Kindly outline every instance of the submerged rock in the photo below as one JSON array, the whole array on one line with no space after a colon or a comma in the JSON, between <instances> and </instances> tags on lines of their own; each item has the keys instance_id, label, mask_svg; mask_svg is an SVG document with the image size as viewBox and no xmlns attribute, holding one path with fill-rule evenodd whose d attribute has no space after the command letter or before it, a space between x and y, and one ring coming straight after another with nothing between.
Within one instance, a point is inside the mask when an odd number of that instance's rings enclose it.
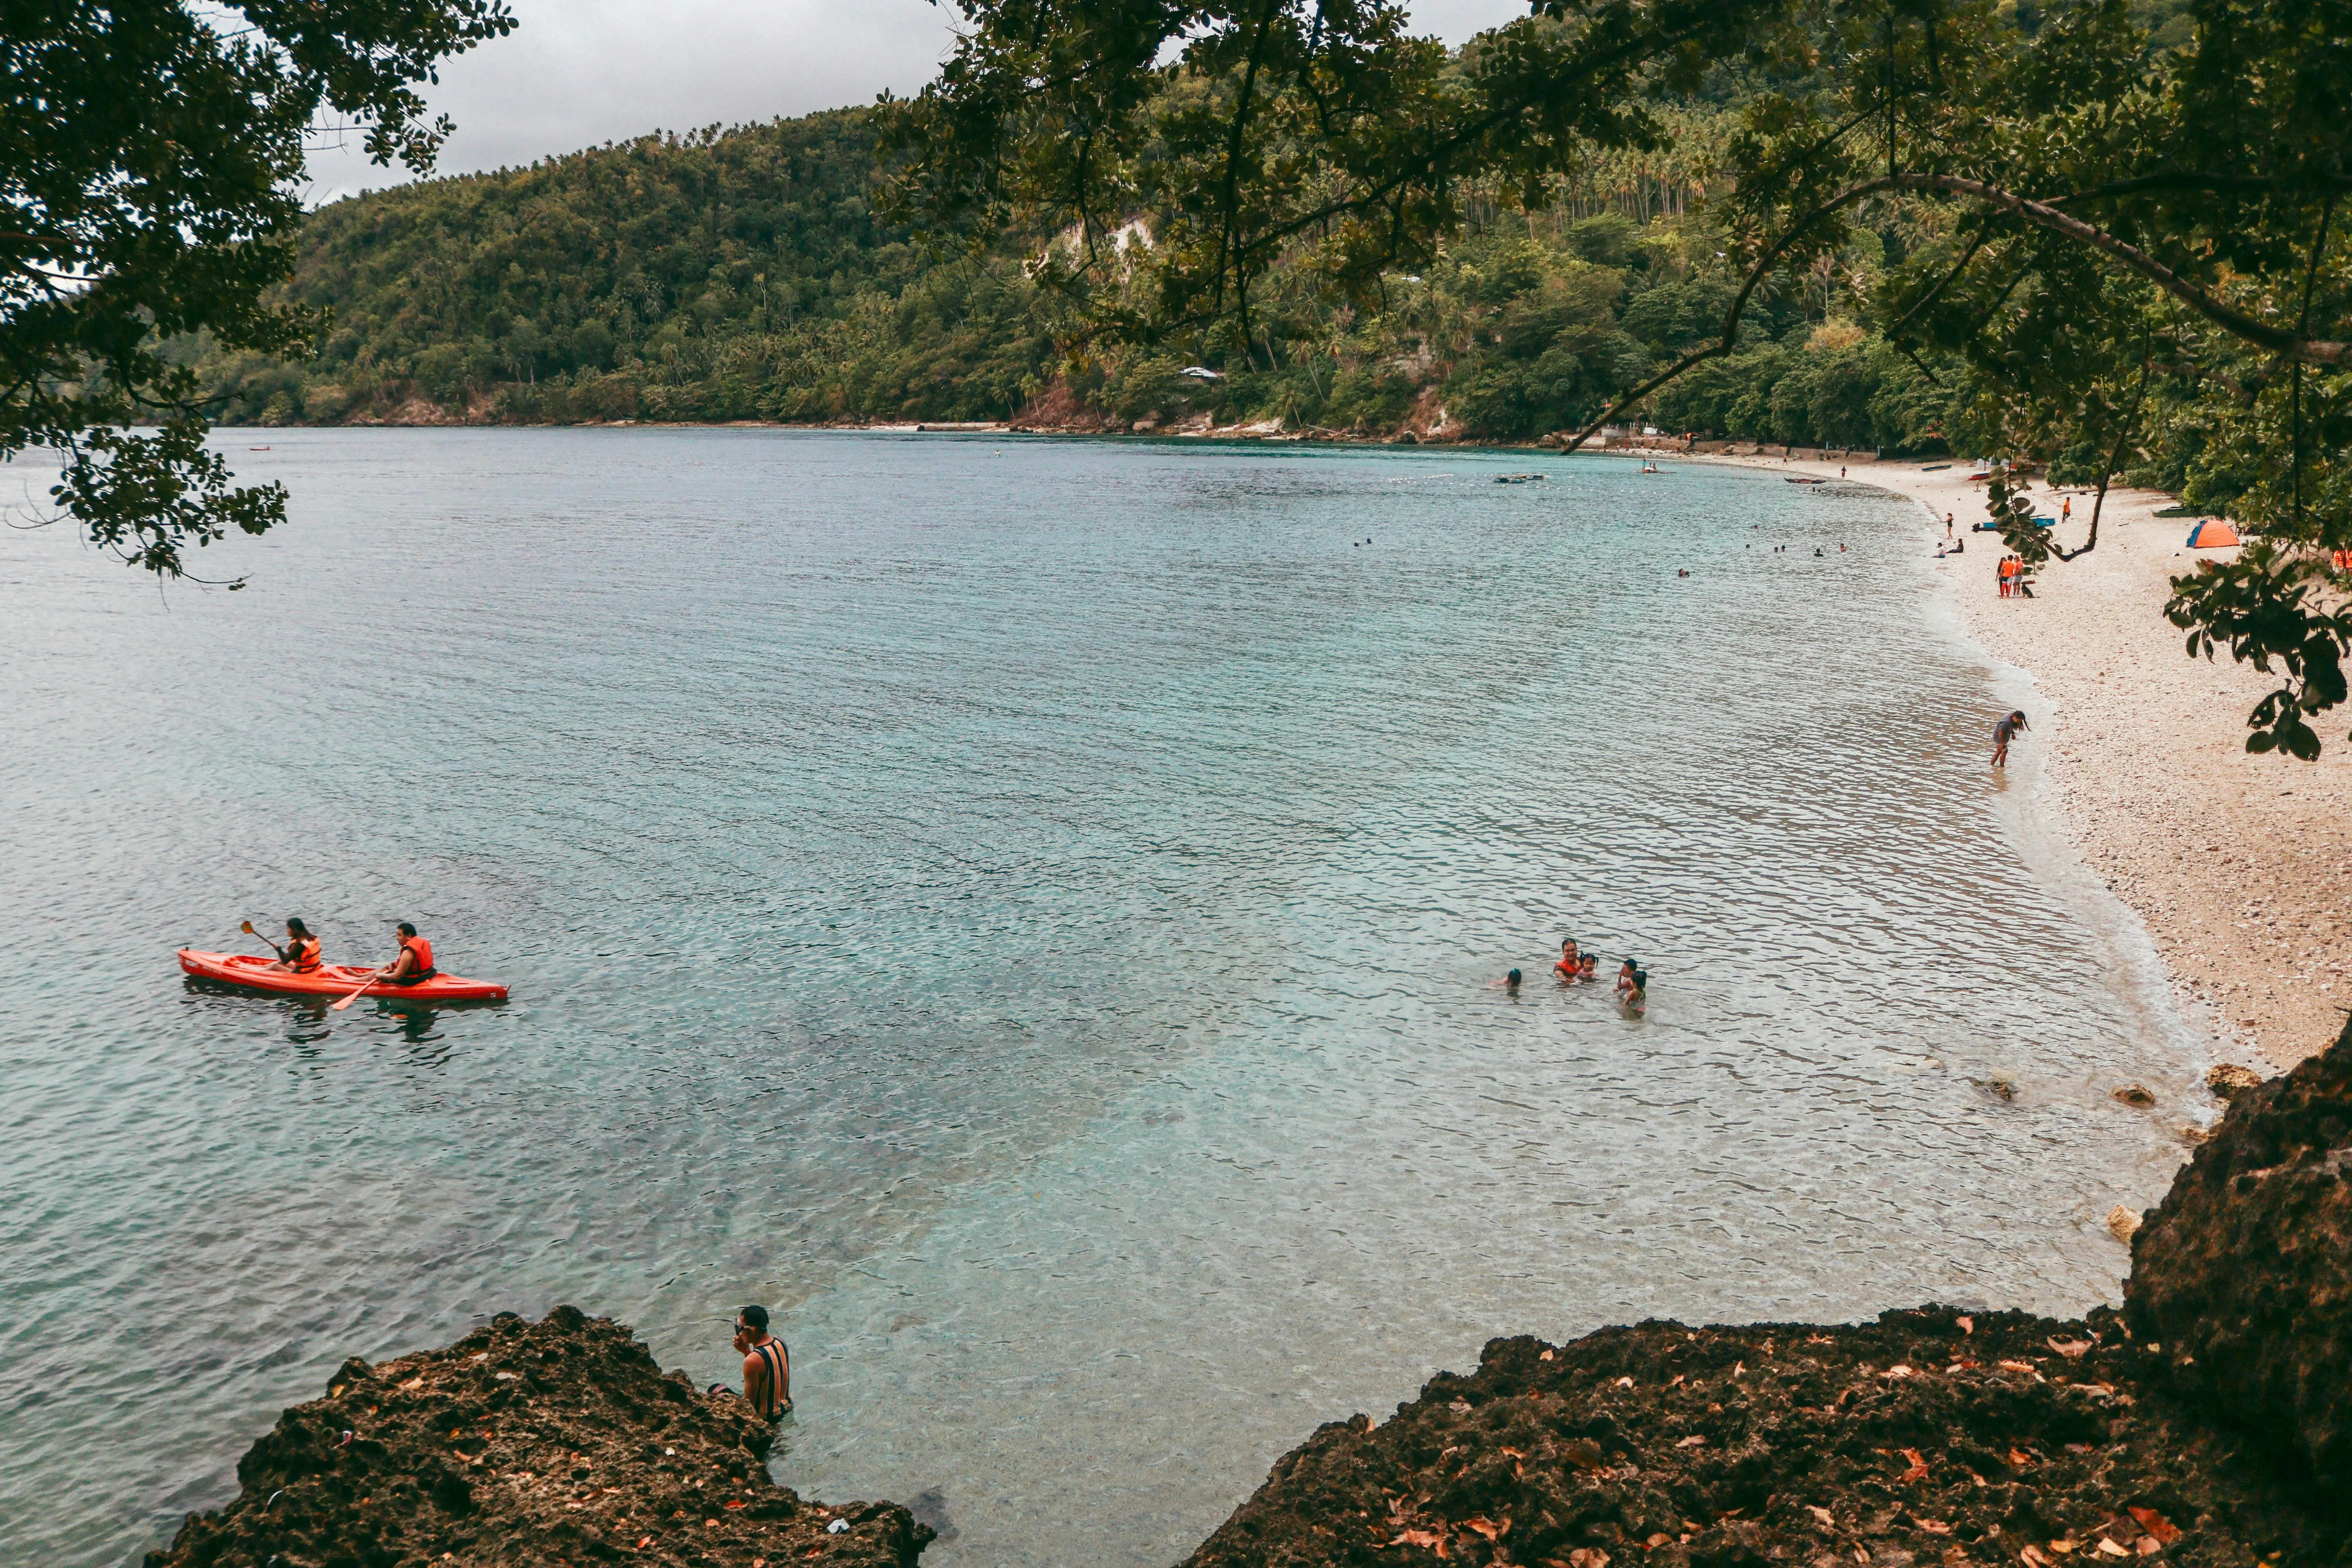
<instances>
[{"instance_id":1,"label":"submerged rock","mask_svg":"<svg viewBox=\"0 0 2352 1568\"><path fill-rule=\"evenodd\" d=\"M2352 1021L2335 1045L2283 1076L2237 1095L2213 1137L2199 1149L2135 1241L2126 1309L2136 1333L2160 1342L2181 1384L2221 1415L2301 1456L2324 1483L2352 1497Z\"/></svg>"},{"instance_id":2,"label":"submerged rock","mask_svg":"<svg viewBox=\"0 0 2352 1568\"><path fill-rule=\"evenodd\" d=\"M773 1483L763 1468L773 1433L739 1400L698 1394L681 1372L665 1373L625 1327L561 1306L537 1324L507 1314L446 1348L373 1365L354 1358L337 1373L324 1398L289 1409L238 1464L241 1496L220 1511L189 1516L169 1549L147 1554L148 1568L414 1568L450 1561L473 1568L611 1563L740 1568L814 1563L824 1568L911 1568L932 1532L893 1503L818 1506Z\"/></svg>"}]
</instances>

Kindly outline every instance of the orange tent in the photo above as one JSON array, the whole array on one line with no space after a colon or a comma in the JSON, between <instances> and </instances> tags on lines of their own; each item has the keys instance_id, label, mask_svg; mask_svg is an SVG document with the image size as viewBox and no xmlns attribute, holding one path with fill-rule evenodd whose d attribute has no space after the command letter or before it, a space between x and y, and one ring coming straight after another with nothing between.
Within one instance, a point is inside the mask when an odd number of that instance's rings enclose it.
<instances>
[{"instance_id":1,"label":"orange tent","mask_svg":"<svg viewBox=\"0 0 2352 1568\"><path fill-rule=\"evenodd\" d=\"M2191 529L2187 541L2188 547L2194 549L2228 547L2240 545L2242 540L2228 521L2217 519L2200 521Z\"/></svg>"}]
</instances>

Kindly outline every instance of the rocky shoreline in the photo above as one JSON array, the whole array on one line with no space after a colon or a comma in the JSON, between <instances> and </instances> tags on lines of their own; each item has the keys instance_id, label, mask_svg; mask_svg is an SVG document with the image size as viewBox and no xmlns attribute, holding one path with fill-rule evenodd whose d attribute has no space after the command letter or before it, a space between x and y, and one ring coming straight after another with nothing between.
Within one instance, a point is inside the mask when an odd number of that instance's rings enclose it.
<instances>
[{"instance_id":1,"label":"rocky shoreline","mask_svg":"<svg viewBox=\"0 0 2352 1568\"><path fill-rule=\"evenodd\" d=\"M1475 1373L1440 1375L1383 1423L1360 1415L1320 1428L1188 1561L1188 1568L1450 1563L1565 1568L1821 1568L2017 1563L2042 1568L2141 1558L2226 1568L2352 1563L2352 1023L2335 1045L2284 1077L2245 1090L2136 1233L2125 1307L2070 1321L1934 1306L1887 1312L1870 1324L1612 1327L1562 1346L1522 1337L1490 1342ZM617 1563L760 1568L802 1563L911 1568L933 1533L895 1503L815 1504L772 1482L764 1467L772 1434L731 1396L701 1394L617 1324L562 1307L536 1324L505 1315L443 1350L341 1368L323 1398L289 1409L239 1464L239 1499L187 1523L146 1568L375 1568Z\"/></svg>"},{"instance_id":2,"label":"rocky shoreline","mask_svg":"<svg viewBox=\"0 0 2352 1568\"><path fill-rule=\"evenodd\" d=\"M2034 1568L2140 1558L2231 1568L2352 1563L2352 1023L2335 1045L2282 1078L2244 1091L2136 1233L2125 1307L2071 1322L1935 1307L1885 1313L1873 1325L1693 1328L1661 1322L1605 1330L1561 1347L1525 1338L1491 1341L1475 1374L1439 1376L1385 1424L1360 1417L1321 1428L1189 1560L1188 1568L1446 1563L1631 1568L2021 1563Z\"/></svg>"},{"instance_id":3,"label":"rocky shoreline","mask_svg":"<svg viewBox=\"0 0 2352 1568\"><path fill-rule=\"evenodd\" d=\"M168 1549L147 1554L146 1568L377 1568L448 1563L488 1568L609 1563L753 1568L810 1563L839 1568L911 1568L933 1533L894 1503L816 1504L773 1482L765 1468L773 1431L736 1397L698 1393L682 1372L665 1373L625 1327L561 1306L534 1324L507 1313L447 1347L379 1363L346 1361L322 1398L289 1409L237 1465L242 1495L223 1510L189 1517Z\"/></svg>"}]
</instances>

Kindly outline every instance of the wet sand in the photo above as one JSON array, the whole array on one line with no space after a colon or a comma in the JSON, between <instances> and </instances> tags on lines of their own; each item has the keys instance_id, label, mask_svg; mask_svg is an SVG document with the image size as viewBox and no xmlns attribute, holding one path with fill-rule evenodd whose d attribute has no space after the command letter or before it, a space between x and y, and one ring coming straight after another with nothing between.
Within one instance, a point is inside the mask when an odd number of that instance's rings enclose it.
<instances>
[{"instance_id":1,"label":"wet sand","mask_svg":"<svg viewBox=\"0 0 2352 1568\"><path fill-rule=\"evenodd\" d=\"M1983 486L1969 484L1966 464L1930 473L1915 462L1854 466L1849 479L1918 500L1939 521L1920 518L1920 549L1931 554L1948 511L1968 550L1937 565L1951 581L1966 628L1990 655L2026 672L2048 710L2019 744L2042 748L2053 826L2070 837L2084 861L2144 922L2191 1012L2213 1032L2216 1055L2269 1069L2303 1060L2334 1039L2352 1002L2352 711L2336 710L2316 725L2327 748L2317 764L2243 751L2246 714L2276 682L2248 665L2190 658L2163 611L2170 579L2203 557L2231 560L2237 552L2186 550L2189 520L2154 517L2175 499L2151 490L2110 490L2094 552L2042 569L2033 600L1999 598L1995 579L1999 536L1965 532L1986 517ZM2064 548L2079 547L2086 533L2091 495L2036 485L2037 510L2073 495L2075 516L2058 531ZM1836 462L1703 458L1835 479Z\"/></svg>"}]
</instances>

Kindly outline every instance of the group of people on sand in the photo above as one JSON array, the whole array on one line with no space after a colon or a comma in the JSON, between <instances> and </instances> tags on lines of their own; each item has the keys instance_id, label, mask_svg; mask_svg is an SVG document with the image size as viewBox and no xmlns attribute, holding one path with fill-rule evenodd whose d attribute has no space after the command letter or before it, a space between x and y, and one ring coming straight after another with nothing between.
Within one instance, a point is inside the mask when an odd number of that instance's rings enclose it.
<instances>
[{"instance_id":1,"label":"group of people on sand","mask_svg":"<svg viewBox=\"0 0 2352 1568\"><path fill-rule=\"evenodd\" d=\"M1561 986L1599 983L1599 955L1581 952L1576 938L1563 938L1560 955L1554 966L1555 974ZM1631 957L1623 960L1615 984L1616 1001L1637 1016L1645 1009L1647 973ZM1515 996L1522 982L1521 971L1514 967L1507 974L1505 984Z\"/></svg>"},{"instance_id":2,"label":"group of people on sand","mask_svg":"<svg viewBox=\"0 0 2352 1568\"><path fill-rule=\"evenodd\" d=\"M2033 598L2034 595L2026 574L2025 562L2014 553L2001 557L1997 568L2000 596L2003 598L2016 597Z\"/></svg>"},{"instance_id":3,"label":"group of people on sand","mask_svg":"<svg viewBox=\"0 0 2352 1568\"><path fill-rule=\"evenodd\" d=\"M385 984L407 986L433 978L436 973L431 944L418 934L415 925L404 921L395 926L399 952L394 960L376 973L376 979ZM312 973L323 967L322 944L300 917L289 917L286 922L287 944L283 946L263 938L278 956L270 969L294 973Z\"/></svg>"}]
</instances>

